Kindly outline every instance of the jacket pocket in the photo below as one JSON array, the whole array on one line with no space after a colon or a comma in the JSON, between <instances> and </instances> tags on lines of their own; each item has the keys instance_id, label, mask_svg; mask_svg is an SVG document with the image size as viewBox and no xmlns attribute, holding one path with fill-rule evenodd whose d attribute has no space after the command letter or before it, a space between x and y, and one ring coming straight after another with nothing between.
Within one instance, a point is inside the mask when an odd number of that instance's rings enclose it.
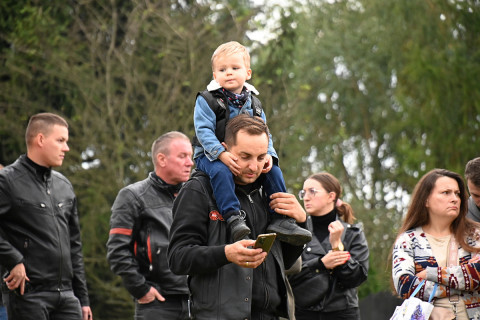
<instances>
[{"instance_id":1,"label":"jacket pocket","mask_svg":"<svg viewBox=\"0 0 480 320\"><path fill-rule=\"evenodd\" d=\"M29 215L35 214L52 215L52 213L47 204L47 203L39 201L40 202L34 202L24 199L19 199L18 201L19 209L18 211L20 214L25 213Z\"/></svg>"},{"instance_id":2,"label":"jacket pocket","mask_svg":"<svg viewBox=\"0 0 480 320\"><path fill-rule=\"evenodd\" d=\"M161 280L170 273L168 266L167 258L168 238L167 240L168 235L164 234L160 231L155 228L151 228L148 233L149 233L147 240L147 245L148 259L150 264L149 269L150 274L154 279Z\"/></svg>"},{"instance_id":3,"label":"jacket pocket","mask_svg":"<svg viewBox=\"0 0 480 320\"><path fill-rule=\"evenodd\" d=\"M64 217L68 219L71 215L72 213L73 203L73 199L66 199L56 203L56 205L60 214Z\"/></svg>"}]
</instances>

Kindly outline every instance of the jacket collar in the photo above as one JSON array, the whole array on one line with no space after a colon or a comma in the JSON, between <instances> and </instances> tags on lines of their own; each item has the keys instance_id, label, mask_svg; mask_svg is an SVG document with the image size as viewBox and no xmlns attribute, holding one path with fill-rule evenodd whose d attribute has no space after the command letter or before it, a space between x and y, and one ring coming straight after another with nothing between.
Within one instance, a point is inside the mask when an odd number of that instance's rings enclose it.
<instances>
[{"instance_id":1,"label":"jacket collar","mask_svg":"<svg viewBox=\"0 0 480 320\"><path fill-rule=\"evenodd\" d=\"M207 86L207 90L210 91L214 91L219 89L222 88L219 83L215 80L212 80ZM255 95L259 95L259 93L257 89L252 85L248 83L245 82L244 86L251 92L255 94Z\"/></svg>"},{"instance_id":2,"label":"jacket collar","mask_svg":"<svg viewBox=\"0 0 480 320\"><path fill-rule=\"evenodd\" d=\"M50 179L51 175L52 169L40 165L31 160L26 154L20 156L19 161L33 173L37 177L41 180L44 181Z\"/></svg>"},{"instance_id":3,"label":"jacket collar","mask_svg":"<svg viewBox=\"0 0 480 320\"><path fill-rule=\"evenodd\" d=\"M149 178L155 187L165 191L167 191L173 195L179 194L178 193L183 185L183 183L182 183L175 185L168 184L159 177L153 171L149 173Z\"/></svg>"}]
</instances>

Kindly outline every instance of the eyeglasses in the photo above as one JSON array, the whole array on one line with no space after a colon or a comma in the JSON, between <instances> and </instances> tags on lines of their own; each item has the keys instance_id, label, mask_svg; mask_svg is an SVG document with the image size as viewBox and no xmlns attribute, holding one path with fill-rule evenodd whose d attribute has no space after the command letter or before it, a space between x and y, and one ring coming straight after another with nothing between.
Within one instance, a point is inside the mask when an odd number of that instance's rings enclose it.
<instances>
[{"instance_id":1,"label":"eyeglasses","mask_svg":"<svg viewBox=\"0 0 480 320\"><path fill-rule=\"evenodd\" d=\"M300 190L298 195L300 200L303 200L307 194L312 197L315 197L316 194L321 191L314 188L310 188L306 190Z\"/></svg>"}]
</instances>

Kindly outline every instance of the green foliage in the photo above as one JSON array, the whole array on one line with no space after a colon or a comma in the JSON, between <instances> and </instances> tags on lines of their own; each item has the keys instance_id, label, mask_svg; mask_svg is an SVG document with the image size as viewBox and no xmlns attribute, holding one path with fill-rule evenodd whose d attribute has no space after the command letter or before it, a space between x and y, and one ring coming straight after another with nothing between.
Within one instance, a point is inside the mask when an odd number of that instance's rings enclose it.
<instances>
[{"instance_id":1,"label":"green foliage","mask_svg":"<svg viewBox=\"0 0 480 320\"><path fill-rule=\"evenodd\" d=\"M317 171L329 171L340 179L344 187L345 200L353 204L358 219L363 222L368 239L371 255L369 281L360 288L361 295L389 288L390 271L387 259L410 193L419 177L435 167L442 167L462 173L465 162L478 155L476 143L480 117L478 82L475 77L479 69L478 3L472 1L460 2L454 1L392 2L367 0L363 1L348 1L308 2L303 8L300 2L283 10L277 38L258 50L260 57L256 73L267 77L259 86L264 100L273 102L270 119L279 123L271 125L277 149L281 155L281 162L288 186L297 190L301 188L304 178ZM281 70L282 77L273 77L272 70Z\"/></svg>"},{"instance_id":2,"label":"green foliage","mask_svg":"<svg viewBox=\"0 0 480 320\"><path fill-rule=\"evenodd\" d=\"M110 208L119 189L125 185L144 178L152 168L149 152L153 140L165 131L178 130L193 136L193 109L196 92L204 89L211 78L210 57L216 47L227 39L243 40L248 21L253 13L243 1L216 2L176 1L151 2L139 1L102 1L56 2L5 1L0 4L2 25L0 60L3 67L0 72L0 138L0 163L9 164L24 151L23 135L29 115L42 111L56 112L66 117L70 125L70 151L61 170L73 182L79 202L87 279L95 319L131 319L133 315L133 302L119 278L113 275L105 258L105 244L108 239Z\"/></svg>"},{"instance_id":3,"label":"green foliage","mask_svg":"<svg viewBox=\"0 0 480 320\"><path fill-rule=\"evenodd\" d=\"M108 237L110 208L119 189L125 185L144 178L152 168L149 153L151 142L165 131L179 130L193 136L193 109L196 92L205 88L211 77L210 56L220 43L235 39L251 47L253 84L258 88L289 190L296 193L307 176L318 171L329 171L340 179L344 188L344 200L351 203L367 234L371 254L369 279L360 289L361 296L389 288L390 274L388 256L410 193L419 177L434 167L442 167L461 173L467 160L479 155L477 135L480 121L480 90L477 78L480 71L480 13L478 1L386 1L380 0L292 1L290 6L253 8L248 0L212 1L66 1L0 1L0 164L12 163L25 150L23 136L29 116L42 111L56 112L66 117L70 124L70 151L61 170L72 182L78 196L89 288L96 319L131 319L134 305L120 280L109 269L105 256L105 244ZM272 29L273 39L263 44L247 40L246 33L268 25L277 20Z\"/></svg>"}]
</instances>

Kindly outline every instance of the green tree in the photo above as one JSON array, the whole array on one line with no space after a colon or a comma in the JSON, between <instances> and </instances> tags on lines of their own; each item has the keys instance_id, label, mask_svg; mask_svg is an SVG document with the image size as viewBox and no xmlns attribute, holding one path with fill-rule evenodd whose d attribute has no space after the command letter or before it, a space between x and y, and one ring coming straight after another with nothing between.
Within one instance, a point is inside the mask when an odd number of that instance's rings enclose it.
<instances>
[{"instance_id":1,"label":"green tree","mask_svg":"<svg viewBox=\"0 0 480 320\"><path fill-rule=\"evenodd\" d=\"M70 124L70 152L61 170L72 182L78 195L88 281L96 319L132 318L132 301L119 278L111 273L105 258L105 243L108 237L110 208L119 189L125 185L143 178L152 168L148 150L153 139L165 131L179 130L193 136L193 105L196 92L203 89L211 78L210 59L212 52L221 43L235 39L251 47L253 76L252 83L258 88L289 190L297 193L307 175L322 170L330 171L340 179L345 191L344 199L354 206L358 220L364 223L371 251L370 279L360 288L361 296L387 288L390 276L386 260L410 192L421 175L434 167L443 167L462 173L465 161L478 155L476 148L480 117L480 91L476 76L479 72L479 3L472 0L459 1L387 2L378 0L294 1L283 7L269 5L254 9L248 0L214 1L116 1L48 2L3 0L0 4L0 163L9 164L25 151L23 134L29 115L46 110L66 116ZM272 39L263 44L253 43L245 37L246 32L260 29L275 20Z\"/></svg>"},{"instance_id":2,"label":"green tree","mask_svg":"<svg viewBox=\"0 0 480 320\"><path fill-rule=\"evenodd\" d=\"M353 204L358 219L363 222L371 251L370 278L361 288L361 295L387 288L390 276L386 261L410 193L419 177L433 167L443 167L462 173L465 161L475 156L476 133L479 124L478 85L474 75L478 72L478 3L467 1L388 2L373 0L360 1L296 2L289 8L284 8L276 38L260 49L257 72L262 77L260 86L264 101L272 102L269 119L288 185L296 191L300 189L305 177L314 172L325 170L339 177L345 189L345 199Z\"/></svg>"},{"instance_id":3,"label":"green tree","mask_svg":"<svg viewBox=\"0 0 480 320\"><path fill-rule=\"evenodd\" d=\"M1 161L6 164L12 162L24 149L22 136L29 116L37 112L47 111L61 113L70 123L70 151L61 170L73 183L79 200L85 261L91 300L96 319L132 319L133 303L120 280L110 272L105 256L105 244L108 237L110 208L119 189L125 185L144 178L152 167L149 152L152 141L165 131L178 130L193 136L193 106L196 92L203 89L211 78L210 57L216 47L227 40L242 41L252 13L246 1L161 1L156 3L141 1L96 1L47 3L26 1L20 2L6 1L0 4L2 26L0 60L3 66L1 74L0 136L7 138L0 143Z\"/></svg>"}]
</instances>

